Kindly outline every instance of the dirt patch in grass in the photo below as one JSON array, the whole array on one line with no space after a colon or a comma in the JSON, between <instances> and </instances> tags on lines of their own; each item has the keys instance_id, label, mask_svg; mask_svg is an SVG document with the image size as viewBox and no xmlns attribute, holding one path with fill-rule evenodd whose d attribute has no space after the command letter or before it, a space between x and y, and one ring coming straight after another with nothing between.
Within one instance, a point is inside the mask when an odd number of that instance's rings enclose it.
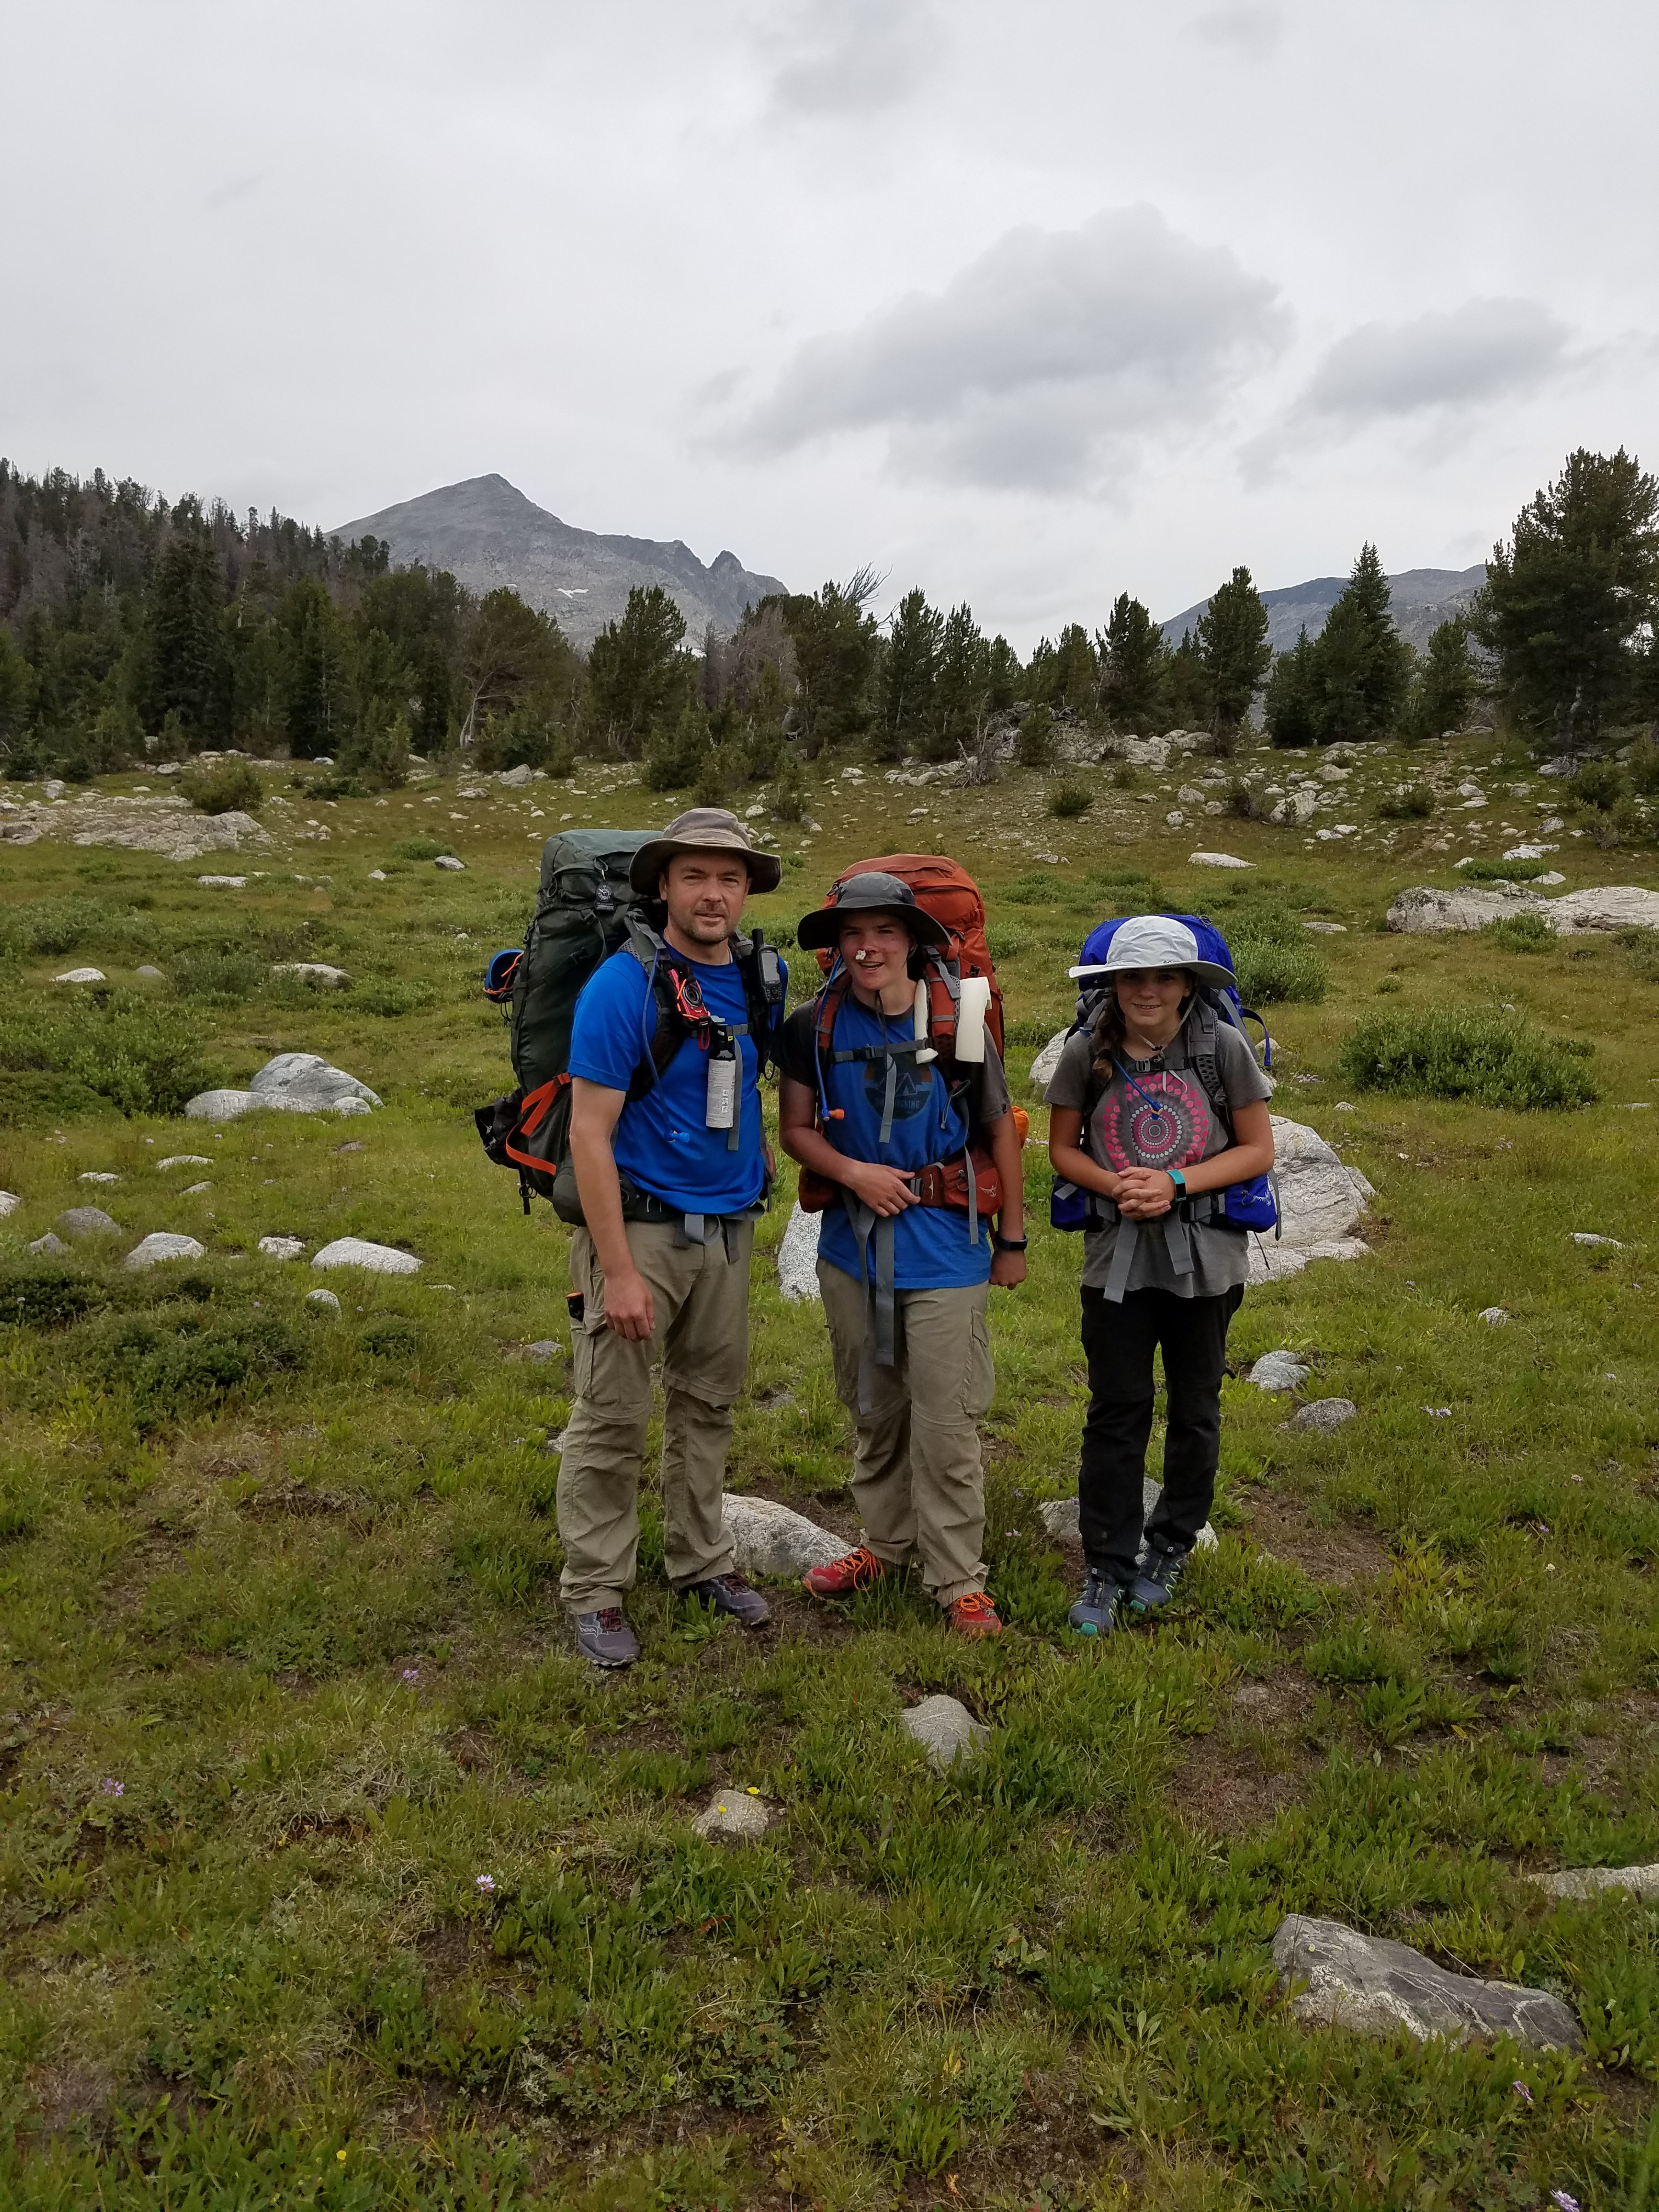
<instances>
[{"instance_id":1,"label":"dirt patch in grass","mask_svg":"<svg viewBox=\"0 0 1659 2212\"><path fill-rule=\"evenodd\" d=\"M1288 1492L1259 1489L1251 1492L1244 1506L1247 1528L1262 1552L1297 1565L1316 1582L1347 1589L1387 1572L1389 1559L1385 1547L1373 1532L1333 1516L1329 1520L1314 1517L1304 1503Z\"/></svg>"},{"instance_id":2,"label":"dirt patch in grass","mask_svg":"<svg viewBox=\"0 0 1659 2212\"><path fill-rule=\"evenodd\" d=\"M1172 1805L1192 1826L1212 1836L1232 1836L1263 1825L1303 1795L1309 1778L1322 1762L1323 1753L1308 1742L1304 1726L1316 1695L1312 1686L1298 1671L1286 1670L1265 1681L1251 1678L1236 1686L1210 1734L1185 1739L1167 1792Z\"/></svg>"}]
</instances>

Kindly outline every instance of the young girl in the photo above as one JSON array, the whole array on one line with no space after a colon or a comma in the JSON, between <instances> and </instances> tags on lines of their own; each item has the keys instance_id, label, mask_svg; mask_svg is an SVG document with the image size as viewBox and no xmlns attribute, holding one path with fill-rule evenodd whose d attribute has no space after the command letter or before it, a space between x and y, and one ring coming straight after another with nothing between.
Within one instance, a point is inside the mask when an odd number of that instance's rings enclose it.
<instances>
[{"instance_id":1,"label":"young girl","mask_svg":"<svg viewBox=\"0 0 1659 2212\"><path fill-rule=\"evenodd\" d=\"M1092 1028L1071 1038L1048 1087L1050 1157L1055 1175L1091 1194L1082 1279L1082 1335L1091 1387L1079 1463L1079 1523L1087 1569L1084 1591L1068 1617L1082 1634L1109 1632L1122 1602L1140 1614L1167 1603L1212 1501L1220 1439L1220 1393L1227 1328L1242 1299L1247 1271L1246 1236L1221 1218L1221 1193L1269 1170L1274 1158L1267 1082L1241 1032L1204 1005L1196 986L1234 982L1227 969L1201 958L1193 932L1171 917L1144 915L1118 927L1103 966L1105 996ZM1143 1472L1154 1406L1153 1352L1162 1346L1168 1404L1163 1494L1143 1531Z\"/></svg>"}]
</instances>

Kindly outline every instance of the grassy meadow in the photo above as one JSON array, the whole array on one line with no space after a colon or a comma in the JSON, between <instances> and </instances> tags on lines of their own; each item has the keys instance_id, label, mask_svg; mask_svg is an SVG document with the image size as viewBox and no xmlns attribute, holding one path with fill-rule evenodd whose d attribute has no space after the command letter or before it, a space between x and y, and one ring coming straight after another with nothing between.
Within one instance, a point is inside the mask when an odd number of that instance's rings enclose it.
<instances>
[{"instance_id":1,"label":"grassy meadow","mask_svg":"<svg viewBox=\"0 0 1659 2212\"><path fill-rule=\"evenodd\" d=\"M641 825L674 811L616 769L513 792L450 775L374 799L267 805L273 848L183 864L123 849L0 846L0 1186L22 1200L0 1227L0 2202L20 2208L1470 2208L1644 2212L1659 2197L1659 1916L1629 1897L1554 1902L1528 1871L1659 1860L1659 1252L1654 1249L1659 968L1651 938L1390 937L1389 898L1537 831L1552 788L1489 736L1431 756L1346 752L1340 835L1206 812L1231 783L1318 775L1317 759L1072 769L1091 804L1062 820L1035 772L977 792L820 772L811 827L775 825L789 870L753 916L786 928L850 858L901 847L955 851L988 892L1018 1097L1035 1049L1070 1015L1066 967L1102 915L1164 903L1211 911L1231 935L1275 1032L1276 1109L1317 1127L1376 1187L1368 1257L1250 1291L1233 1331L1218 1531L1164 1623L1088 1645L1063 1627L1081 1560L1046 1539L1037 1506L1071 1490L1082 1399L1077 1243L1046 1229L1047 1159L1032 1144L1030 1282L993 1301L999 1393L987 1424L991 1587L1012 1630L994 1644L953 1642L918 1589L888 1588L836 1612L773 1585L774 1627L749 1638L672 1600L648 1504L633 1672L603 1679L573 1657L556 1595L555 1437L568 1414L563 1230L483 1156L469 1109L511 1086L503 1024L477 988L488 954L521 936L542 840L562 819ZM1576 2009L1584 2055L1381 2041L1294 2022L1268 1954L1289 1911L1401 1939L1455 1969L1548 1986ZM753 1361L730 1477L848 1534L847 1438L818 1309L784 1304L772 1267L788 1185L758 1238ZM1367 1023L1479 1015L1552 1109L1367 1087L1388 1057L1349 1042ZM183 1121L176 1104L289 1048L325 1054L383 1096L373 1116ZM417 1277L323 1274L257 1254L266 1234L367 1237L420 1255ZM896 1723L904 1705L942 1689L992 1728L984 1755L939 1779ZM1243 1374L1278 1346L1310 1359L1306 1396L1349 1396L1359 1418L1328 1437ZM1659 882L1652 851L1604 851L1569 817L1550 861L1567 884ZM701 1840L690 1826L716 1786L761 1791L779 1816L747 1849ZM95 1203L123 1232L52 1264L25 1253L67 1207ZM132 1274L120 1258L148 1231L187 1231L208 1256ZM1428 1038L1432 1090L1475 1063L1456 1030ZM270 975L304 959L346 969L339 993ZM1432 789L1428 813L1387 811L1402 780ZM1249 872L1190 866L1195 847L1244 856ZM106 992L51 981L90 962Z\"/></svg>"}]
</instances>

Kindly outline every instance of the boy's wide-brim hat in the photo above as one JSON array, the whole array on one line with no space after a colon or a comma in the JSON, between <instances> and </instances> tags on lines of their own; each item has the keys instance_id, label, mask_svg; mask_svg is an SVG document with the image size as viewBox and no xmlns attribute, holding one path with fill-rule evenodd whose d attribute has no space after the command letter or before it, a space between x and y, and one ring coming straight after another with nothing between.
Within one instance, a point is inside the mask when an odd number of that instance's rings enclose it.
<instances>
[{"instance_id":1,"label":"boy's wide-brim hat","mask_svg":"<svg viewBox=\"0 0 1659 2212\"><path fill-rule=\"evenodd\" d=\"M831 949L838 945L842 916L851 911L878 911L896 913L921 943L940 949L950 943L950 933L917 902L913 888L899 878L883 872L867 871L850 877L832 892L830 903L813 910L802 919L796 930L797 942L803 950Z\"/></svg>"},{"instance_id":2,"label":"boy's wide-brim hat","mask_svg":"<svg viewBox=\"0 0 1659 2212\"><path fill-rule=\"evenodd\" d=\"M1200 981L1220 988L1232 988L1237 981L1232 972L1219 963L1200 957L1196 936L1183 922L1166 915L1139 915L1127 920L1117 927L1110 941L1104 961L1068 971L1073 979L1100 978L1133 969L1184 969L1193 971Z\"/></svg>"},{"instance_id":3,"label":"boy's wide-brim hat","mask_svg":"<svg viewBox=\"0 0 1659 2212\"><path fill-rule=\"evenodd\" d=\"M762 893L775 890L781 878L781 860L752 847L745 824L731 811L715 807L694 807L674 817L662 835L640 848L630 864L629 878L635 891L654 896L663 867L676 855L696 853L734 852L742 855L749 866L752 890Z\"/></svg>"}]
</instances>

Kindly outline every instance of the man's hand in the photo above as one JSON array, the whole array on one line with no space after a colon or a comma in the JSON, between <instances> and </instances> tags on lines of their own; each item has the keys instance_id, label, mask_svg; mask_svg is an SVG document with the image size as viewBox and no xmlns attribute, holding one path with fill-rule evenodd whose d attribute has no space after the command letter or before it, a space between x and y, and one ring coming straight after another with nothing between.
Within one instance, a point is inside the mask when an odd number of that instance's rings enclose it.
<instances>
[{"instance_id":1,"label":"man's hand","mask_svg":"<svg viewBox=\"0 0 1659 2212\"><path fill-rule=\"evenodd\" d=\"M1119 1176L1116 1200L1121 1213L1135 1221L1156 1219L1169 1212L1174 1201L1175 1185L1165 1170L1136 1166L1122 1171Z\"/></svg>"},{"instance_id":2,"label":"man's hand","mask_svg":"<svg viewBox=\"0 0 1659 2212\"><path fill-rule=\"evenodd\" d=\"M654 1309L650 1288L638 1271L631 1267L605 1277L604 1290L605 1322L609 1329L627 1340L647 1340L654 1334Z\"/></svg>"},{"instance_id":3,"label":"man's hand","mask_svg":"<svg viewBox=\"0 0 1659 2212\"><path fill-rule=\"evenodd\" d=\"M989 1277L991 1285L1002 1287L1014 1287L1024 1282L1027 1273L1027 1256L1025 1253L997 1250L994 1252Z\"/></svg>"},{"instance_id":4,"label":"man's hand","mask_svg":"<svg viewBox=\"0 0 1659 2212\"><path fill-rule=\"evenodd\" d=\"M878 1216L893 1216L920 1202L906 1176L896 1170L884 1165L846 1160L839 1163L843 1181L857 1197Z\"/></svg>"}]
</instances>

